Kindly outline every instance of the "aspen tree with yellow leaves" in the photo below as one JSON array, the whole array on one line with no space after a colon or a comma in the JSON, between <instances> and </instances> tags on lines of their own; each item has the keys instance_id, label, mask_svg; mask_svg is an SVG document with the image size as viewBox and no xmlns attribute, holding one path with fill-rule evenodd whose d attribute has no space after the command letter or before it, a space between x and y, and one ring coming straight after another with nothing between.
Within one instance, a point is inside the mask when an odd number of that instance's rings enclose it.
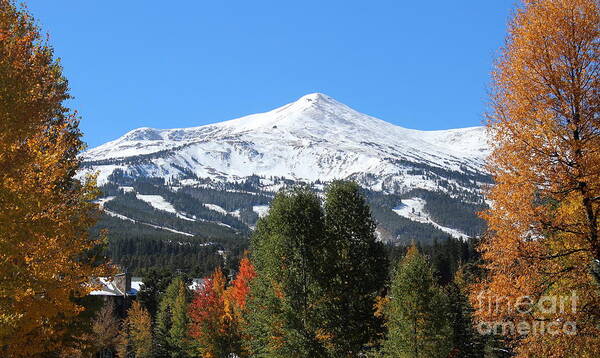
<instances>
[{"instance_id":1,"label":"aspen tree with yellow leaves","mask_svg":"<svg viewBox=\"0 0 600 358\"><path fill-rule=\"evenodd\" d=\"M92 250L100 243L89 236L88 230L95 222L97 207L91 202L97 193L91 181L81 183L73 178L80 163L77 156L83 147L77 117L63 104L69 97L68 84L50 46L46 42L29 14L9 0L0 0L0 357L48 356L46 352L60 352L70 323L83 309L75 300L90 293L90 277L108 274L106 265L97 264Z\"/></svg>"},{"instance_id":2,"label":"aspen tree with yellow leaves","mask_svg":"<svg viewBox=\"0 0 600 358\"><path fill-rule=\"evenodd\" d=\"M488 194L493 206L483 214L488 223L489 232L481 247L488 275L487 279L475 286L471 296L482 330L490 331L501 322L502 333L512 338L518 355L522 357L596 357L600 355L600 283L595 278L600 260L599 216L600 216L600 8L598 0L525 0L510 22L507 40L493 74L492 108L489 122L492 150L489 167L495 179L495 185Z\"/></svg>"}]
</instances>

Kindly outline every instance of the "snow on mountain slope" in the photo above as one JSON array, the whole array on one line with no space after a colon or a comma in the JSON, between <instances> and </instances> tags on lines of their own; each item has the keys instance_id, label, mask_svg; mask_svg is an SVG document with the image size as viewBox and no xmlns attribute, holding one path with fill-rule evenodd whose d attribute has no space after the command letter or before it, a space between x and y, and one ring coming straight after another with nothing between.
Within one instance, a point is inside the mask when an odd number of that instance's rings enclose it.
<instances>
[{"instance_id":1,"label":"snow on mountain slope","mask_svg":"<svg viewBox=\"0 0 600 358\"><path fill-rule=\"evenodd\" d=\"M209 222L226 227L230 228L232 227L228 225L220 222L214 222L207 220L201 219L197 219L195 216L192 218L185 214L176 210L171 203L170 203L161 196L159 195L148 195L136 194L136 198L143 201L147 203L155 209L163 211L174 214L177 218L182 219L188 221L198 221ZM204 205L210 209L215 210L216 205L206 204ZM225 211L225 215L227 214Z\"/></svg>"},{"instance_id":2,"label":"snow on mountain slope","mask_svg":"<svg viewBox=\"0 0 600 358\"><path fill-rule=\"evenodd\" d=\"M120 138L85 152L83 156L85 170L100 171L98 182L104 184L117 168L131 176L161 177L166 179L189 178L191 173L197 178L208 178L218 181L236 181L255 174L265 177L282 177L306 181L329 181L335 179L351 178L374 190L405 191L409 189L446 190L444 185L440 186L440 180L451 182L451 175L444 178L444 170L472 176L472 181L477 181L477 174L484 174L483 163L488 153L487 136L483 127L477 127L439 131L422 131L403 128L358 112L324 94L315 93L307 95L292 103L265 113L256 114L224 122L198 127L178 129L163 129L141 128L131 131ZM430 172L428 176L414 170Z\"/></svg>"},{"instance_id":3,"label":"snow on mountain slope","mask_svg":"<svg viewBox=\"0 0 600 358\"><path fill-rule=\"evenodd\" d=\"M107 196L109 197L100 198L95 201L99 206L101 210L108 215L126 221L137 223L157 229L168 231L174 233L192 237L194 235L189 233L180 231L170 228L166 227L138 221L121 214L115 212L107 209L104 206L104 204L114 199L114 196ZM137 194L138 199L145 201L154 207L160 210L171 212L176 212L172 205L165 200L161 196L155 195L141 195ZM186 220L190 220L189 218L185 218ZM174 211L169 211L172 209Z\"/></svg>"},{"instance_id":4,"label":"snow on mountain slope","mask_svg":"<svg viewBox=\"0 0 600 358\"><path fill-rule=\"evenodd\" d=\"M176 214L177 212L175 208L160 195L148 195L136 194L136 198L143 201L147 203L156 209Z\"/></svg>"},{"instance_id":5,"label":"snow on mountain slope","mask_svg":"<svg viewBox=\"0 0 600 358\"><path fill-rule=\"evenodd\" d=\"M105 203L110 201L114 199L116 197L112 196L108 196L108 197L100 198L94 202L97 203L100 209L103 209Z\"/></svg>"},{"instance_id":6,"label":"snow on mountain slope","mask_svg":"<svg viewBox=\"0 0 600 358\"><path fill-rule=\"evenodd\" d=\"M190 237L193 237L194 235L190 233L179 231L168 227L156 225L135 220L129 217L104 208L103 207L103 212L110 216L115 217L122 220L140 224L151 227L156 229L163 230L174 233L179 234Z\"/></svg>"},{"instance_id":7,"label":"snow on mountain slope","mask_svg":"<svg viewBox=\"0 0 600 358\"><path fill-rule=\"evenodd\" d=\"M259 215L259 217L264 217L268 214L269 210L270 209L268 205L256 205L258 206L253 206L253 211Z\"/></svg>"},{"instance_id":8,"label":"snow on mountain slope","mask_svg":"<svg viewBox=\"0 0 600 358\"><path fill-rule=\"evenodd\" d=\"M219 213L224 215L228 215L229 213L229 212L220 206L215 204L203 204L207 209L212 210Z\"/></svg>"},{"instance_id":9,"label":"snow on mountain slope","mask_svg":"<svg viewBox=\"0 0 600 358\"><path fill-rule=\"evenodd\" d=\"M172 204L165 200L162 196L158 195L148 195L136 194L136 198L143 201L147 203L155 209L175 214L178 218L189 221L197 221L194 219L188 217L182 213L178 212L172 205Z\"/></svg>"},{"instance_id":10,"label":"snow on mountain slope","mask_svg":"<svg viewBox=\"0 0 600 358\"><path fill-rule=\"evenodd\" d=\"M449 234L455 238L464 238L468 236L455 229L445 227L434 222L425 210L425 201L421 198L415 197L417 198L403 199L402 204L392 210L398 215L420 223L430 224L440 230Z\"/></svg>"}]
</instances>

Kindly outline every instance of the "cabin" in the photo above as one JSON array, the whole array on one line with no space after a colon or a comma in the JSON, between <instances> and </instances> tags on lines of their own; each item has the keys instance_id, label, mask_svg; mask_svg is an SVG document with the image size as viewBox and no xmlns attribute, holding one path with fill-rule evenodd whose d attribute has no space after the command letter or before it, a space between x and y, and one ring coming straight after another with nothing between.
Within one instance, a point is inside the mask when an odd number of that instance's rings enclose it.
<instances>
[{"instance_id":1,"label":"cabin","mask_svg":"<svg viewBox=\"0 0 600 358\"><path fill-rule=\"evenodd\" d=\"M113 301L118 317L125 317L126 311L131 305L132 300L136 297L142 283L141 278L133 278L128 272L117 274L113 278L103 277L99 277L92 280L92 284L101 286L100 288L91 292L89 296L94 296L100 298L104 304L109 301Z\"/></svg>"}]
</instances>

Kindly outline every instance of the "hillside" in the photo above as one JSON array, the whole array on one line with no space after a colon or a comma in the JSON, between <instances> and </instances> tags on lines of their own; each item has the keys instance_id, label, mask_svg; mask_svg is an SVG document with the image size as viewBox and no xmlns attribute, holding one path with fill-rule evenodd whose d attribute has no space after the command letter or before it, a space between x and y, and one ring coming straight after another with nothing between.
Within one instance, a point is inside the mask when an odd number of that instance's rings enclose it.
<instances>
[{"instance_id":1,"label":"hillside","mask_svg":"<svg viewBox=\"0 0 600 358\"><path fill-rule=\"evenodd\" d=\"M470 237L480 235L484 223L473 214L485 207L481 188L492 181L483 166L488 152L485 128L480 127L435 131L422 131L403 128L356 111L324 94L315 93L304 96L297 101L267 112L205 126L177 129L138 128L115 140L83 153L83 172L99 172L98 180L106 195L102 200L107 220L120 220L123 225L132 225L187 238L200 237L205 241L216 238L240 236L247 237L260 215L264 215L273 196L279 189L299 183L310 185L319 191L324 190L328 182L337 179L355 180L364 188L378 224L378 231L382 240L392 242L403 242L411 240L428 241L449 237Z\"/></svg>"}]
</instances>

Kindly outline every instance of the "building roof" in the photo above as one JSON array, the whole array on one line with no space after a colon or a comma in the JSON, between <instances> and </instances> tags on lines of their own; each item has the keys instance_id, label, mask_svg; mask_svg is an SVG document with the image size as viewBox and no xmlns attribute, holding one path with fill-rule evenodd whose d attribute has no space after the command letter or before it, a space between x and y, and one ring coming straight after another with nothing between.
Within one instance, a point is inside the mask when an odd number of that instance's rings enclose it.
<instances>
[{"instance_id":1,"label":"building roof","mask_svg":"<svg viewBox=\"0 0 600 358\"><path fill-rule=\"evenodd\" d=\"M104 296L126 296L117 286L114 281L107 277L99 277L97 279L101 285L100 289L92 291L89 295ZM141 285L143 285L143 278L139 277L131 277L131 289L125 294L128 296L135 296L141 289ZM204 279L198 278L194 278L188 288L193 291L200 289L203 285Z\"/></svg>"},{"instance_id":2,"label":"building roof","mask_svg":"<svg viewBox=\"0 0 600 358\"><path fill-rule=\"evenodd\" d=\"M139 290L139 285L135 286L133 280L132 281L131 289L125 293L115 284L115 280L111 280L110 278L106 277L99 277L95 283L99 283L102 287L100 289L92 291L89 295L106 296L135 296Z\"/></svg>"}]
</instances>

